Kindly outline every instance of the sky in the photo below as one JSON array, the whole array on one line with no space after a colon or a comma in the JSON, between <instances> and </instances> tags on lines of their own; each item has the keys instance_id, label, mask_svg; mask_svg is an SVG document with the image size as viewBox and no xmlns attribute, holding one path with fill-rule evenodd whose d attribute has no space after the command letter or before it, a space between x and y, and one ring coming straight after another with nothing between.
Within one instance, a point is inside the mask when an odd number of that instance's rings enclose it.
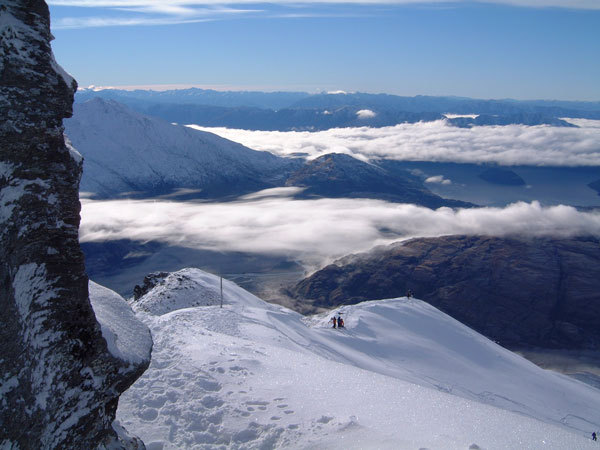
<instances>
[{"instance_id":1,"label":"sky","mask_svg":"<svg viewBox=\"0 0 600 450\"><path fill-rule=\"evenodd\" d=\"M223 90L298 90L312 92L338 90L409 95L452 95L482 98L600 100L600 0L499 0L495 3L488 1L356 0L324 2L318 0L278 1L266 4L247 0L231 3L216 0L50 0L54 52L58 62L78 80L80 86L137 86L154 88L195 86Z\"/></svg>"}]
</instances>

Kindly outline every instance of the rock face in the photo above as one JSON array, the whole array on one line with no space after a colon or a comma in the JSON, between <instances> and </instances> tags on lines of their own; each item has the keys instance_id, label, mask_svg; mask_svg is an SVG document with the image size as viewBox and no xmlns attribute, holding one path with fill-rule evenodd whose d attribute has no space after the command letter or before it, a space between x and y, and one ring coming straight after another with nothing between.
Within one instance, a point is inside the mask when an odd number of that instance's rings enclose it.
<instances>
[{"instance_id":1,"label":"rock face","mask_svg":"<svg viewBox=\"0 0 600 450\"><path fill-rule=\"evenodd\" d=\"M409 289L419 298L428 302L487 336L507 346L535 346L551 348L600 348L600 240L592 238L554 239L548 238L522 239L487 237L448 236L437 238L421 238L374 250L369 253L348 256L321 270L297 284L293 291L295 297L311 300L315 306L330 308L342 304L352 304L370 300L404 296Z\"/></svg>"},{"instance_id":2,"label":"rock face","mask_svg":"<svg viewBox=\"0 0 600 450\"><path fill-rule=\"evenodd\" d=\"M56 64L50 46L49 12L44 0L5 0L0 5L0 194L0 305L2 309L0 333L0 445L4 448L93 448L111 445L117 447L125 445L112 427L119 395L142 374L150 361L133 363L121 359L110 353L88 298L88 282L78 241L79 211L78 189L82 163L80 155L64 141L62 119L70 116L76 82ZM144 445L131 440L130 445Z\"/></svg>"}]
</instances>

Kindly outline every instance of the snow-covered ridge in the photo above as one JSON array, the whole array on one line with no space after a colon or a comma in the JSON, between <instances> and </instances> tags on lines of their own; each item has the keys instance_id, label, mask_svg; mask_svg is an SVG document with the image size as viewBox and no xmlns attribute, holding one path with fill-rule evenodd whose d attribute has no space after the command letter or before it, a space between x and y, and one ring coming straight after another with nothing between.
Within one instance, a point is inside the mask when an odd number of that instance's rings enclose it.
<instances>
[{"instance_id":1,"label":"snow-covered ridge","mask_svg":"<svg viewBox=\"0 0 600 450\"><path fill-rule=\"evenodd\" d=\"M211 133L199 131L140 114L119 103L96 98L87 102L75 104L73 117L65 121L66 134L84 158L84 170L80 190L95 193L101 196L114 196L122 192L141 191L148 193L164 193L170 189L185 188L212 190L217 186L223 191L245 183L251 186L251 191L268 187L263 179L279 176L283 167L289 164L289 160L278 158L267 152L255 151Z\"/></svg>"},{"instance_id":2,"label":"snow-covered ridge","mask_svg":"<svg viewBox=\"0 0 600 450\"><path fill-rule=\"evenodd\" d=\"M152 330L155 343L150 369L121 398L117 418L132 432L141 436L149 448L200 448L221 445L231 448L424 448L452 449L483 448L595 448L585 436L600 427L600 392L591 387L540 368L497 345L429 305L414 299L393 299L363 303L309 318L279 306L267 304L225 279L223 286L224 307L218 307L220 278L195 269L185 269L169 276L132 305ZM329 320L332 314L342 312L347 328L332 330ZM196 306L204 297L209 306Z\"/></svg>"},{"instance_id":3,"label":"snow-covered ridge","mask_svg":"<svg viewBox=\"0 0 600 450\"><path fill-rule=\"evenodd\" d=\"M101 327L102 334L107 343L109 352L114 356L124 361L136 364L141 363L150 359L152 346L152 339L148 328L137 319L127 302L116 292L90 281L89 286L90 301L94 310L95 315Z\"/></svg>"}]
</instances>

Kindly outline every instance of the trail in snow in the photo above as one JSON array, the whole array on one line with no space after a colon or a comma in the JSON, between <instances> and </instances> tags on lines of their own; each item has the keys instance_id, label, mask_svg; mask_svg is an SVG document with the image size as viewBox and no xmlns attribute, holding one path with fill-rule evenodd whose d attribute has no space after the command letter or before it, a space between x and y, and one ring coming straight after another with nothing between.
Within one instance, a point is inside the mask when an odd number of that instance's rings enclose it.
<instances>
[{"instance_id":1,"label":"trail in snow","mask_svg":"<svg viewBox=\"0 0 600 450\"><path fill-rule=\"evenodd\" d=\"M117 418L131 432L140 436L150 450L162 448L419 448L439 449L496 448L597 448L585 435L600 428L600 391L573 380L542 369L504 349L427 304L417 300L395 299L343 307L347 329L334 331L327 322L333 313L307 318L287 309L266 303L228 281L224 282L225 306L221 309L213 298L212 305L185 307L199 302L194 292L219 292L219 278L192 268L172 274L164 283L171 289L155 288L134 305L140 318L150 326L155 341L150 369L121 397Z\"/></svg>"}]
</instances>

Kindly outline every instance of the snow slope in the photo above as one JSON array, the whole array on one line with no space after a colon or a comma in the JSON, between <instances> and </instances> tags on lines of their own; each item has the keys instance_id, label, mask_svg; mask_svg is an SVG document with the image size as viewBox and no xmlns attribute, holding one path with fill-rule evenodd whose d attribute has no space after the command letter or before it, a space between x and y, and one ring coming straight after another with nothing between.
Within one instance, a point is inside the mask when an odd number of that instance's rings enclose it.
<instances>
[{"instance_id":1,"label":"snow slope","mask_svg":"<svg viewBox=\"0 0 600 450\"><path fill-rule=\"evenodd\" d=\"M101 327L102 334L107 343L108 350L114 356L122 360L135 364L139 364L151 358L152 344L152 339L148 328L136 318L131 308L123 298L115 292L94 282L89 281L89 297L96 317Z\"/></svg>"},{"instance_id":2,"label":"snow slope","mask_svg":"<svg viewBox=\"0 0 600 450\"><path fill-rule=\"evenodd\" d=\"M414 299L392 299L342 307L347 328L343 330L331 329L328 321L332 313L307 318L280 306L266 303L224 279L224 308L219 308L219 278L196 269L185 269L172 274L133 305L141 319L152 329L154 344L151 367L121 398L117 417L128 430L142 438L150 450L162 448L341 448L448 449L539 448L574 449L597 448L586 436L600 427L600 391L556 373L545 371L497 345L429 305ZM196 306L204 297L209 306Z\"/></svg>"},{"instance_id":3,"label":"snow slope","mask_svg":"<svg viewBox=\"0 0 600 450\"><path fill-rule=\"evenodd\" d=\"M80 190L110 197L126 191L143 191L147 194L165 193L170 189L182 188L203 190L212 194L234 190L249 192L269 187L268 180L272 177L278 177L283 169L294 163L287 159L279 158L267 152L256 151L210 133L194 130L140 114L119 103L96 98L87 102L75 104L73 117L65 121L65 131L75 147L84 156L84 170Z\"/></svg>"}]
</instances>

